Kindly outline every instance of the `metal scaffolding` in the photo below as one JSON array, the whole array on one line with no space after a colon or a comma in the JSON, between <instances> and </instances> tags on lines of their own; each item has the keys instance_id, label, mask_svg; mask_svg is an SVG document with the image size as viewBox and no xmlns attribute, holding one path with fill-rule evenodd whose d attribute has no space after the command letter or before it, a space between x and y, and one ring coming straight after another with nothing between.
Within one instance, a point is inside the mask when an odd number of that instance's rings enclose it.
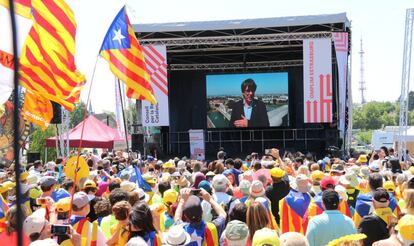
<instances>
[{"instance_id":1,"label":"metal scaffolding","mask_svg":"<svg viewBox=\"0 0 414 246\"><path fill-rule=\"evenodd\" d=\"M406 15L404 46L402 76L401 86L400 105L399 129L398 146L399 159L401 160L405 154L406 150L406 138L407 132L408 112L409 87L410 81L411 59L412 43L414 23L414 9L407 9Z\"/></svg>"}]
</instances>

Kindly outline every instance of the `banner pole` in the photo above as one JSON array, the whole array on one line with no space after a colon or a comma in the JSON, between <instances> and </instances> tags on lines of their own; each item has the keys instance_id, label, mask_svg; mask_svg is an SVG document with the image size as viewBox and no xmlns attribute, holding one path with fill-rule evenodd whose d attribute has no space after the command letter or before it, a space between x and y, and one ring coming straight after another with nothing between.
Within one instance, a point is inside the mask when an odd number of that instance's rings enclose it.
<instances>
[{"instance_id":1,"label":"banner pole","mask_svg":"<svg viewBox=\"0 0 414 246\"><path fill-rule=\"evenodd\" d=\"M120 98L122 114L123 121L124 125L124 129L125 137L127 148L127 152L129 151L128 134L126 124L125 114L124 112L123 101L121 92L121 88L119 79L117 78L116 80L118 87Z\"/></svg>"}]
</instances>

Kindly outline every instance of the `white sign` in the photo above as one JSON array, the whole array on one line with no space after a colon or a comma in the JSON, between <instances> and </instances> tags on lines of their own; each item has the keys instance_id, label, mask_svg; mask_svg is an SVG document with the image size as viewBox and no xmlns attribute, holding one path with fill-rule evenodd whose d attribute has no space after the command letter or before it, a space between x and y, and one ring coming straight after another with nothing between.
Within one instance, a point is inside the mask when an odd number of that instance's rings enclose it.
<instances>
[{"instance_id":1,"label":"white sign","mask_svg":"<svg viewBox=\"0 0 414 246\"><path fill-rule=\"evenodd\" d=\"M191 159L204 160L205 158L205 154L204 135L204 131L202 130L196 129L198 130L189 130L190 148Z\"/></svg>"},{"instance_id":2,"label":"white sign","mask_svg":"<svg viewBox=\"0 0 414 246\"><path fill-rule=\"evenodd\" d=\"M332 64L331 60L332 56L331 51L331 39L327 38L319 39L307 39L303 40L303 56L304 61L303 65L304 79L304 123L328 123L332 122Z\"/></svg>"},{"instance_id":3,"label":"white sign","mask_svg":"<svg viewBox=\"0 0 414 246\"><path fill-rule=\"evenodd\" d=\"M146 46L142 46L143 48L145 59L147 65L147 69L150 75L153 90L158 103L154 105L145 100L142 101L142 120L143 126L169 126L169 116L168 93L167 63L166 56L166 45L148 45Z\"/></svg>"}]
</instances>

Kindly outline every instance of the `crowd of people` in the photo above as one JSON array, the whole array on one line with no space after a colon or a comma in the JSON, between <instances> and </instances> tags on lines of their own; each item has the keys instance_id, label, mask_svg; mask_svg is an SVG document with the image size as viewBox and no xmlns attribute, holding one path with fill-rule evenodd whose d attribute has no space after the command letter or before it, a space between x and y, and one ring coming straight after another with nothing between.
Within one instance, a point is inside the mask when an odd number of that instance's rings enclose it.
<instances>
[{"instance_id":1,"label":"crowd of people","mask_svg":"<svg viewBox=\"0 0 414 246\"><path fill-rule=\"evenodd\" d=\"M0 241L8 245L16 245L18 223L17 216L17 205L23 213L23 245L69 245L82 246L97 245L202 246L222 245L227 246L265 246L380 245L414 245L414 166L409 162L400 162L394 155L393 150L383 147L378 151L367 154L358 154L344 160L328 156L317 161L312 154L287 153L282 156L275 148L260 158L257 153L250 154L244 159L228 157L222 149L217 154L217 159L210 162L175 158L164 162L150 156L142 160L120 151L113 153L104 152L99 156L86 152L81 156L86 160L89 170L88 176L75 181L67 178L64 158L43 164L40 160L25 164L20 176L20 204L16 204L15 178L13 165L0 171Z\"/></svg>"}]
</instances>

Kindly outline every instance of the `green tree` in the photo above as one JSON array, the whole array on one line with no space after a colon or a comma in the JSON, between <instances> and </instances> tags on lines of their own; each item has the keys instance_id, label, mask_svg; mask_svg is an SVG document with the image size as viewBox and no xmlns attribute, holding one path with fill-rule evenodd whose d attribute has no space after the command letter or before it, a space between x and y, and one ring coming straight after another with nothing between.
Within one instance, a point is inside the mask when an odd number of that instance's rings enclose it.
<instances>
[{"instance_id":1,"label":"green tree","mask_svg":"<svg viewBox=\"0 0 414 246\"><path fill-rule=\"evenodd\" d=\"M364 143L365 144L370 144L372 139L372 130L367 130L369 131L362 131L357 133L356 135L356 139L360 142Z\"/></svg>"},{"instance_id":2,"label":"green tree","mask_svg":"<svg viewBox=\"0 0 414 246\"><path fill-rule=\"evenodd\" d=\"M84 102L80 102L80 103L76 105L72 112L70 112L70 128L72 128L79 124L79 123L83 121L84 117L85 109L86 111L86 117L89 116L89 112L86 109L86 105Z\"/></svg>"},{"instance_id":3,"label":"green tree","mask_svg":"<svg viewBox=\"0 0 414 246\"><path fill-rule=\"evenodd\" d=\"M41 158L41 160L44 160L45 156L46 144L46 140L47 138L55 136L56 134L55 126L54 125L50 125L44 132L40 127L35 126L35 129L30 136L29 147L29 151L32 152L40 152ZM47 161L54 160L56 159L56 149L54 148L48 148Z\"/></svg>"}]
</instances>

